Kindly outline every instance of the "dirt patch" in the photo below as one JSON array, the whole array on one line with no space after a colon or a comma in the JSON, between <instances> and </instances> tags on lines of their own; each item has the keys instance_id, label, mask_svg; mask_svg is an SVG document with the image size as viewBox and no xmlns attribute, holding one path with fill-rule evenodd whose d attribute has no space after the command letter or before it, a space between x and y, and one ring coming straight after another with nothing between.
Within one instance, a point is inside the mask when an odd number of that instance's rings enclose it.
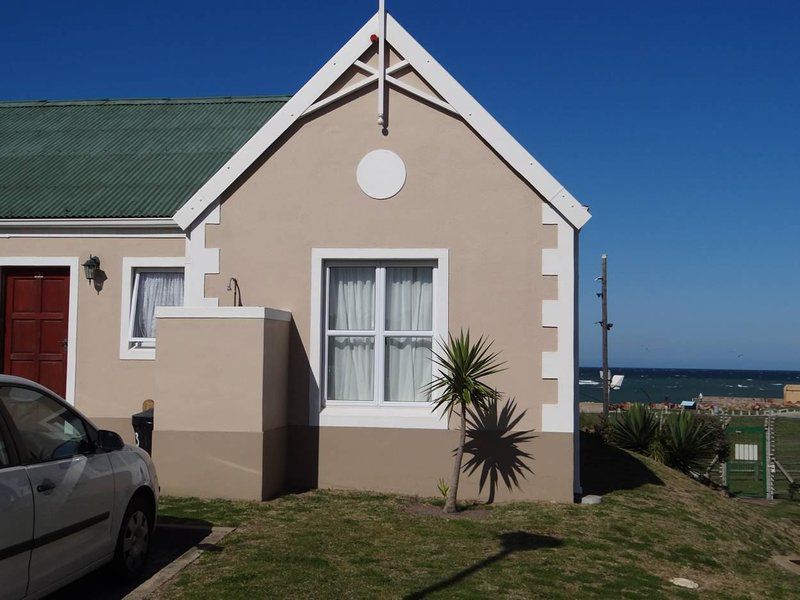
<instances>
[{"instance_id":1,"label":"dirt patch","mask_svg":"<svg viewBox=\"0 0 800 600\"><path fill-rule=\"evenodd\" d=\"M484 508L470 508L454 513L445 513L441 507L422 503L412 503L404 506L405 511L416 516L422 516L435 517L447 519L465 519L478 521L482 521L490 519L492 515L492 511Z\"/></svg>"}]
</instances>

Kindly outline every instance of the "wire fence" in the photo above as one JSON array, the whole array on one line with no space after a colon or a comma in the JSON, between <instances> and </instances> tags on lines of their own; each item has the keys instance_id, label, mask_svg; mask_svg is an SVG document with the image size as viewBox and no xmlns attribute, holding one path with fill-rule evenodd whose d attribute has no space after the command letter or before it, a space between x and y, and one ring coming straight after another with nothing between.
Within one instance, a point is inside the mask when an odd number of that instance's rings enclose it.
<instances>
[{"instance_id":1,"label":"wire fence","mask_svg":"<svg viewBox=\"0 0 800 600\"><path fill-rule=\"evenodd\" d=\"M793 418L777 416L772 418L772 435L774 444L772 449L773 465L771 472L773 479L773 498L791 498L800 499L800 418Z\"/></svg>"},{"instance_id":2,"label":"wire fence","mask_svg":"<svg viewBox=\"0 0 800 600\"><path fill-rule=\"evenodd\" d=\"M773 413L758 415L727 415L722 417L727 424L726 435L730 448L728 460L723 463L715 463L708 472L713 482L727 487L731 493L738 496L800 500L800 413Z\"/></svg>"}]
</instances>

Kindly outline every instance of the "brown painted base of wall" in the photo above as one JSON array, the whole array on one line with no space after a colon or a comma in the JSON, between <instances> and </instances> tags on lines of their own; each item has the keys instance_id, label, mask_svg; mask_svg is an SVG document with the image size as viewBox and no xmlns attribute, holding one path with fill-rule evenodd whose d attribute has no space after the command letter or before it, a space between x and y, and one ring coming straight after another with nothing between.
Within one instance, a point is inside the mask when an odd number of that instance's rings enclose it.
<instances>
[{"instance_id":1,"label":"brown painted base of wall","mask_svg":"<svg viewBox=\"0 0 800 600\"><path fill-rule=\"evenodd\" d=\"M435 430L328 427L320 428L290 427L290 459L288 471L288 484L295 489L312 488L330 488L361 489L431 497L438 496L437 483L441 477L448 481L452 471L453 451L457 445L458 432ZM515 447L503 442L503 434L487 439L480 456L481 462L474 472L461 478L459 493L460 499L487 500L491 491L488 480L481 491L479 483L483 465L498 465L494 499L498 502L533 500L573 502L573 464L574 442L572 433L534 433L534 439ZM501 471L513 473L519 485L510 490L504 485ZM515 458L529 468L511 469L505 465L513 464ZM465 465L472 456L465 455Z\"/></svg>"},{"instance_id":2,"label":"brown painted base of wall","mask_svg":"<svg viewBox=\"0 0 800 600\"><path fill-rule=\"evenodd\" d=\"M264 432L208 432L158 431L154 432L153 455L163 493L171 495L254 500L268 499L286 490L325 488L368 490L429 497L438 496L437 483L441 477L448 481L452 469L453 451L457 444L457 431L328 427L321 428L292 427ZM480 477L484 464L498 466L493 500L497 502L536 500L573 502L573 438L571 434L543 433L517 447L503 443L499 437L486 443L478 469L460 479L459 497L464 500L487 500L491 492L491 477L480 489ZM524 466L507 472L518 484L510 491L503 482L503 471L516 460ZM472 456L466 454L465 465Z\"/></svg>"},{"instance_id":3,"label":"brown painted base of wall","mask_svg":"<svg viewBox=\"0 0 800 600\"><path fill-rule=\"evenodd\" d=\"M228 432L154 431L153 458L158 474L162 493L169 495L252 500L264 500L275 496L285 489L286 454L287 434L286 427L265 432Z\"/></svg>"}]
</instances>

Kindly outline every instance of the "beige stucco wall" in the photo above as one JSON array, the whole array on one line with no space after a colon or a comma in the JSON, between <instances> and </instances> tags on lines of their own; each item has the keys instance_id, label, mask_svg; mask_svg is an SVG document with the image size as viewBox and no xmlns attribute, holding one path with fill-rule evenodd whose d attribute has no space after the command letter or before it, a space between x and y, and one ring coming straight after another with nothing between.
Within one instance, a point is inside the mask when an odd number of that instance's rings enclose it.
<instances>
[{"instance_id":1,"label":"beige stucco wall","mask_svg":"<svg viewBox=\"0 0 800 600\"><path fill-rule=\"evenodd\" d=\"M290 459L295 466L304 462L308 451L319 456L315 481L321 485L402 490L389 484L393 474L411 484L411 472L387 471L377 478L355 476L353 463L370 454L377 474L385 457L400 451L392 444L379 444L390 435L407 454L396 459L417 468L419 494L435 492L435 478L446 476L453 433L418 430L362 430L323 428L320 433L301 431L308 422L308 394L312 248L447 248L449 252L449 323L451 332L463 327L493 337L510 368L494 380L499 389L515 398L525 414L519 428L541 430L541 404L556 402L556 381L541 379L542 351L557 350L556 330L541 327L542 300L557 298L557 278L542 276L542 249L557 247L556 227L542 225L542 200L460 120L400 93L390 93L388 135L383 135L375 120L375 92L370 90L319 113L291 129L221 205L221 224L206 226L206 247L220 249L220 274L206 277L206 295L229 305L233 296L224 289L229 277L237 276L245 304L269 306L292 311L294 319L290 357L290 423L295 426ZM570 434L541 434L533 446L537 463L553 465L527 480L519 496L567 500L572 498L573 453ZM394 198L380 202L366 197L356 185L355 170L362 156L378 147L393 150L405 160L408 176L403 190ZM305 447L307 435L320 445L316 451ZM304 470L290 465L289 474ZM353 458L343 461L342 452Z\"/></svg>"},{"instance_id":2,"label":"beige stucco wall","mask_svg":"<svg viewBox=\"0 0 800 600\"><path fill-rule=\"evenodd\" d=\"M155 392L156 412L153 453L163 492L169 494L235 498L257 500L274 496L283 489L286 469L286 409L287 403L289 322L262 318L231 318L157 317L158 347L155 365Z\"/></svg>"},{"instance_id":3,"label":"beige stucco wall","mask_svg":"<svg viewBox=\"0 0 800 600\"><path fill-rule=\"evenodd\" d=\"M245 303L291 310L303 349L309 352L311 248L317 247L388 248L449 248L449 319L451 331L467 326L474 332L484 332L494 338L510 368L495 380L502 391L515 397L528 411L522 425L540 429L542 402L555 402L555 383L541 379L541 352L556 349L555 330L540 327L542 299L556 299L556 278L541 276L542 249L556 246L554 226L543 226L541 200L462 122L400 94L392 94L390 134L384 137L374 122L374 94L364 95L303 124L221 206L221 224L207 226L207 247L220 248L220 274L207 276L206 297L219 297L222 304L230 304L232 297L225 289L229 276L237 276ZM366 197L357 186L354 170L364 154L376 148L389 148L405 160L409 177L402 191L391 200L377 201ZM291 416L292 423L305 423L307 414L298 401Z\"/></svg>"},{"instance_id":4,"label":"beige stucco wall","mask_svg":"<svg viewBox=\"0 0 800 600\"><path fill-rule=\"evenodd\" d=\"M80 263L86 260L90 252L101 259L100 267L107 277L99 293L84 277L82 268L79 273L77 333L76 340L77 351L75 405L88 416L102 422L102 426L112 426L131 441L130 414L141 411L143 400L154 397L153 361L131 360L119 360L120 338L122 257L179 257L184 255L185 242L183 238L116 238L102 237L22 238L0 238L0 255L6 257L77 257Z\"/></svg>"}]
</instances>

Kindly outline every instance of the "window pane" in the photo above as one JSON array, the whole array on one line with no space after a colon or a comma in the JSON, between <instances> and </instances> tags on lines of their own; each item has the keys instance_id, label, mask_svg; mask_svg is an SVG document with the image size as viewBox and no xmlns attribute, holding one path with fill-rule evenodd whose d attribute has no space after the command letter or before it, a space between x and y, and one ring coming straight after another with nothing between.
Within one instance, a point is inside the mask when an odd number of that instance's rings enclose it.
<instances>
[{"instance_id":1,"label":"window pane","mask_svg":"<svg viewBox=\"0 0 800 600\"><path fill-rule=\"evenodd\" d=\"M432 277L433 269L429 267L392 267L386 269L386 331L430 331L432 327L432 298L433 294Z\"/></svg>"},{"instance_id":2,"label":"window pane","mask_svg":"<svg viewBox=\"0 0 800 600\"><path fill-rule=\"evenodd\" d=\"M2 432L0 432L0 468L8 466L10 463L10 459L7 445L3 436Z\"/></svg>"},{"instance_id":3,"label":"window pane","mask_svg":"<svg viewBox=\"0 0 800 600\"><path fill-rule=\"evenodd\" d=\"M12 387L2 387L0 391L0 400L8 411L13 422L19 433L25 447L20 449L24 462L40 462L66 458L89 451L90 445L83 423L76 415L54 400L38 392L24 388Z\"/></svg>"},{"instance_id":4,"label":"window pane","mask_svg":"<svg viewBox=\"0 0 800 600\"><path fill-rule=\"evenodd\" d=\"M373 397L374 337L343 337L337 336L328 338L327 397L330 400L361 401L371 401Z\"/></svg>"},{"instance_id":5,"label":"window pane","mask_svg":"<svg viewBox=\"0 0 800 600\"><path fill-rule=\"evenodd\" d=\"M330 271L329 294L329 330L374 330L375 269L371 267L331 267Z\"/></svg>"},{"instance_id":6,"label":"window pane","mask_svg":"<svg viewBox=\"0 0 800 600\"><path fill-rule=\"evenodd\" d=\"M432 374L431 349L431 338L413 337L387 337L385 353L385 402L424 402L428 400L427 395L422 392L423 387L431 382Z\"/></svg>"},{"instance_id":7,"label":"window pane","mask_svg":"<svg viewBox=\"0 0 800 600\"><path fill-rule=\"evenodd\" d=\"M155 338L155 324L154 313L157 306L183 306L184 278L183 272L151 271L141 271L136 274L139 281L133 327L133 338Z\"/></svg>"}]
</instances>

